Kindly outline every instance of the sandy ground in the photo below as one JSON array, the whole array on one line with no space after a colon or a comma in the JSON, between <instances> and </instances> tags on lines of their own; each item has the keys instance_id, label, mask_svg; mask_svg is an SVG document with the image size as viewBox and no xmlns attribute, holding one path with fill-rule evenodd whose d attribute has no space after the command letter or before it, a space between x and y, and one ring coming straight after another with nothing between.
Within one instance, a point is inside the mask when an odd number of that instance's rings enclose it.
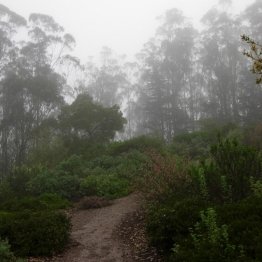
<instances>
[{"instance_id":1,"label":"sandy ground","mask_svg":"<svg viewBox=\"0 0 262 262\"><path fill-rule=\"evenodd\" d=\"M66 251L61 257L56 258L55 262L128 262L132 262L132 258L127 258L126 254L129 253L128 247L124 247L121 242L117 237L114 237L114 233L117 227L125 217L134 212L139 208L139 198L135 193L127 197L115 200L113 205L97 209L81 210L74 212L72 219L72 226L73 224L72 235L73 243L78 243L66 250Z\"/></svg>"}]
</instances>

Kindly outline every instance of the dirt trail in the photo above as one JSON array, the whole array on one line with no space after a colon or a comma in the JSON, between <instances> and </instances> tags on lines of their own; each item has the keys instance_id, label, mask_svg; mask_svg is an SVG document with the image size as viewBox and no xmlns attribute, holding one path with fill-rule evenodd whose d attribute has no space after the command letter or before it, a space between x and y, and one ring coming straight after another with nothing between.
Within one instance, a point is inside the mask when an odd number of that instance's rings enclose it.
<instances>
[{"instance_id":1,"label":"dirt trail","mask_svg":"<svg viewBox=\"0 0 262 262\"><path fill-rule=\"evenodd\" d=\"M139 197L133 193L132 195L114 201L113 205L98 209L84 210L77 211L73 214L72 221L73 226L72 233L73 242L79 243L79 245L72 246L60 257L55 260L57 262L112 262L132 261L124 258L125 254L129 250L124 250L123 246L119 240L113 236L114 231L124 217L126 217L128 213L135 212L139 207Z\"/></svg>"}]
</instances>

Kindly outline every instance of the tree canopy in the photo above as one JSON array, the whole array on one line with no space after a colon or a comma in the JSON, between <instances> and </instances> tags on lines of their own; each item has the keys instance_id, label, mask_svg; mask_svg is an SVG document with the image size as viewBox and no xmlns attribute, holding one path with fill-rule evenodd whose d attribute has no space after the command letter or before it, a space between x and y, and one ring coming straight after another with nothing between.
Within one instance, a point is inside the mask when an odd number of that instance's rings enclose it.
<instances>
[{"instance_id":1,"label":"tree canopy","mask_svg":"<svg viewBox=\"0 0 262 262\"><path fill-rule=\"evenodd\" d=\"M123 130L124 123L126 122L121 113L118 106L105 107L93 101L93 99L87 94L82 94L77 96L76 100L70 105L66 105L63 109L59 117L59 125L67 143L71 141L78 144L81 143L103 143L108 141L114 138L116 132Z\"/></svg>"}]
</instances>

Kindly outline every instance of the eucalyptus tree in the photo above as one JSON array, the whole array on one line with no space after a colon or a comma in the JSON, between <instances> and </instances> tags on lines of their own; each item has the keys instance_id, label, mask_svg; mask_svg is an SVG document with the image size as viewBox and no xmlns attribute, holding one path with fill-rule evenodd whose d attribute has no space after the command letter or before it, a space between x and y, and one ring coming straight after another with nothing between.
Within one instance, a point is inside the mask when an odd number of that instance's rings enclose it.
<instances>
[{"instance_id":1,"label":"eucalyptus tree","mask_svg":"<svg viewBox=\"0 0 262 262\"><path fill-rule=\"evenodd\" d=\"M113 53L111 49L105 46L100 53L101 59L101 65L97 65L93 63L89 63L86 68L87 81L85 83L87 91L93 98L97 102L105 106L112 106L116 104L121 105L122 101L122 97L121 95L127 80L125 73L121 64L121 59Z\"/></svg>"},{"instance_id":2,"label":"eucalyptus tree","mask_svg":"<svg viewBox=\"0 0 262 262\"><path fill-rule=\"evenodd\" d=\"M245 59L243 62L243 68L241 76L241 91L240 102L241 112L245 123L253 123L261 121L262 113L261 109L262 107L262 85L255 85L261 83L261 55L262 29L261 14L262 16L262 1L256 0L245 9L239 18L239 23L241 23L242 31L241 31L243 43L241 50L249 59ZM254 76L255 73L257 77Z\"/></svg>"},{"instance_id":3,"label":"eucalyptus tree","mask_svg":"<svg viewBox=\"0 0 262 262\"><path fill-rule=\"evenodd\" d=\"M205 81L206 100L203 105L203 110L207 117L218 119L222 121L238 121L240 117L238 105L239 103L239 78L242 62L241 52L239 51L240 43L239 38L240 32L238 23L232 15L226 10L222 10L218 8L213 8L206 13L202 19L205 28L201 36L202 45L200 63L202 64L202 68Z\"/></svg>"},{"instance_id":4,"label":"eucalyptus tree","mask_svg":"<svg viewBox=\"0 0 262 262\"><path fill-rule=\"evenodd\" d=\"M95 143L97 144L106 143L113 139L117 131L122 131L123 127L126 122L118 106L106 107L96 102L87 94L80 94L71 105L65 105L62 109L61 113L58 118L58 122L61 135L67 148L72 152L78 152L85 147Z\"/></svg>"},{"instance_id":5,"label":"eucalyptus tree","mask_svg":"<svg viewBox=\"0 0 262 262\"><path fill-rule=\"evenodd\" d=\"M245 34L256 40L258 42L262 42L262 23L261 19L262 13L262 1L260 0L255 0L252 4L248 5L244 11L241 15L241 19L240 19L243 23L243 27L246 31L247 32L242 32L242 34Z\"/></svg>"},{"instance_id":6,"label":"eucalyptus tree","mask_svg":"<svg viewBox=\"0 0 262 262\"><path fill-rule=\"evenodd\" d=\"M137 62L128 62L123 65L123 71L125 75L126 81L125 79L125 83L123 86L121 95L122 97L122 110L127 121L127 123L125 127L125 131L123 134L123 138L128 139L129 139L135 136L138 128L139 115L136 110L138 105L137 104L137 100L138 96L137 96L139 88L138 80L140 75L140 70L139 66Z\"/></svg>"},{"instance_id":7,"label":"eucalyptus tree","mask_svg":"<svg viewBox=\"0 0 262 262\"><path fill-rule=\"evenodd\" d=\"M2 49L1 64L5 66L1 76L1 109L2 113L1 120L1 168L2 174L6 175L11 167L15 165L21 165L26 159L30 149L38 145L39 132L42 122L57 112L63 103L63 90L66 85L66 79L63 77L61 64L65 63L70 57L69 52L75 43L73 37L65 33L63 28L55 22L53 18L49 16L40 14L31 14L28 21L16 14L1 5L0 14L3 20L1 34L6 37L9 37L8 48ZM23 33L19 37L19 41L11 41L11 37L14 33L16 28L24 26ZM7 60L6 58L10 57L10 51L12 55L12 59ZM4 34L4 29L11 34ZM5 24L6 18L8 21L6 26ZM12 28L5 29L12 26Z\"/></svg>"},{"instance_id":8,"label":"eucalyptus tree","mask_svg":"<svg viewBox=\"0 0 262 262\"><path fill-rule=\"evenodd\" d=\"M17 33L26 28L27 23L26 19L12 11L5 6L0 4L0 70L1 76L0 76L2 79L4 72L5 74L5 67L11 62L15 60L18 53L19 49L17 45L19 44L17 40L16 39Z\"/></svg>"},{"instance_id":9,"label":"eucalyptus tree","mask_svg":"<svg viewBox=\"0 0 262 262\"><path fill-rule=\"evenodd\" d=\"M194 120L194 88L192 84L194 53L194 40L196 36L196 31L179 10L175 9L170 9L162 18L162 24L157 30L155 38L151 39L144 47L140 55L143 71L140 84L141 90L139 99L144 115L144 128L145 132L152 132L170 141L173 135L183 130L190 129L190 119Z\"/></svg>"},{"instance_id":10,"label":"eucalyptus tree","mask_svg":"<svg viewBox=\"0 0 262 262\"><path fill-rule=\"evenodd\" d=\"M7 91L3 82L5 75L9 74L10 69L8 66L16 61L19 51L19 44L16 40L16 36L18 32L26 27L27 23L25 19L4 6L0 4L0 77L1 81L0 88L1 114L0 133L1 139L1 157L0 159L1 175L5 174L11 161L10 156L8 153L10 136L11 129L9 125L9 121L10 109L10 103L13 103L19 109L19 103L14 102L19 97L11 95L15 90L11 87L8 91L8 95L5 95ZM14 78L12 86L16 81ZM19 113L19 110L16 111Z\"/></svg>"}]
</instances>

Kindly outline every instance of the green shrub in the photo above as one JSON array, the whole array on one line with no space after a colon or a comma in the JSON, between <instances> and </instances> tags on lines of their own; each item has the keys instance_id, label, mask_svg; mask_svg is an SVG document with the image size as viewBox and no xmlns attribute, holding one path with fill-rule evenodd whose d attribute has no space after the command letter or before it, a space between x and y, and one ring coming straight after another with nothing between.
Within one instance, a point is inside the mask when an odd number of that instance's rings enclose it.
<instances>
[{"instance_id":1,"label":"green shrub","mask_svg":"<svg viewBox=\"0 0 262 262\"><path fill-rule=\"evenodd\" d=\"M200 121L200 131L196 131L189 133L185 133L175 136L170 147L171 152L188 158L196 160L210 157L209 156L210 150L211 145L217 143L218 137L223 138L231 138L229 139L236 138L243 139L242 130L235 125L231 123L221 123L208 119L210 120Z\"/></svg>"},{"instance_id":2,"label":"green shrub","mask_svg":"<svg viewBox=\"0 0 262 262\"><path fill-rule=\"evenodd\" d=\"M197 131L197 132L182 134L175 137L174 138L172 143L170 147L171 152L177 154L181 156L188 157L191 159L197 159L205 157L207 157L209 153L210 145L214 143L216 138L216 136L214 136L207 132L201 131Z\"/></svg>"},{"instance_id":3,"label":"green shrub","mask_svg":"<svg viewBox=\"0 0 262 262\"><path fill-rule=\"evenodd\" d=\"M42 171L43 168L40 166L38 166L31 168L24 166L20 167L18 167L13 169L11 173L9 175L7 181L11 190L15 193L16 196L23 196L28 194L27 189L27 183L37 174Z\"/></svg>"},{"instance_id":4,"label":"green shrub","mask_svg":"<svg viewBox=\"0 0 262 262\"><path fill-rule=\"evenodd\" d=\"M129 180L135 179L142 176L143 175L145 166L147 165L149 161L149 157L144 153L142 153L136 150L133 150L128 153L122 155L120 158L119 164L114 168L114 171L120 176L124 178L131 179Z\"/></svg>"},{"instance_id":5,"label":"green shrub","mask_svg":"<svg viewBox=\"0 0 262 262\"><path fill-rule=\"evenodd\" d=\"M105 175L109 173L113 173L118 175L123 178L132 179L138 176L142 175L143 166L147 163L148 157L144 154L136 150L131 150L130 152L124 153L118 156L114 156L104 155L98 158L94 159L88 163L88 169L85 170L86 175Z\"/></svg>"},{"instance_id":6,"label":"green shrub","mask_svg":"<svg viewBox=\"0 0 262 262\"><path fill-rule=\"evenodd\" d=\"M262 176L262 163L260 153L254 149L247 146L239 144L236 140L232 140L226 139L227 140L221 141L217 144L212 146L211 150L212 158L196 164L191 164L189 168L190 174L195 188L195 192L199 194L204 198L214 203L220 203L238 201L250 195L254 190L259 191L259 182Z\"/></svg>"},{"instance_id":7,"label":"green shrub","mask_svg":"<svg viewBox=\"0 0 262 262\"><path fill-rule=\"evenodd\" d=\"M47 205L39 200L39 199L32 197L25 197L23 198L18 198L20 199L15 198L6 201L0 205L0 209L4 211L18 211L20 212L26 210L37 211L41 210L45 210L47 209Z\"/></svg>"},{"instance_id":8,"label":"green shrub","mask_svg":"<svg viewBox=\"0 0 262 262\"><path fill-rule=\"evenodd\" d=\"M52 173L47 170L44 170L38 174L29 181L27 185L28 189L28 191L32 194L36 195L40 195L44 193L53 193L57 190L59 181L58 182L58 178Z\"/></svg>"},{"instance_id":9,"label":"green shrub","mask_svg":"<svg viewBox=\"0 0 262 262\"><path fill-rule=\"evenodd\" d=\"M226 180L226 176L220 173L220 171L214 161L206 160L199 163L194 163L189 166L189 172L192 179L192 185L194 189L193 193L205 200L209 201L213 203L222 203L226 201L231 201L232 198L231 193L231 188L228 184Z\"/></svg>"},{"instance_id":10,"label":"green shrub","mask_svg":"<svg viewBox=\"0 0 262 262\"><path fill-rule=\"evenodd\" d=\"M183 198L188 196L188 190L190 191L191 182L191 178L189 177L185 161L175 156L169 155L164 156L154 151L146 152L150 160L144 167L141 178L138 182L138 188L144 195L147 200L151 202L162 202L171 196L176 195L177 198Z\"/></svg>"},{"instance_id":11,"label":"green shrub","mask_svg":"<svg viewBox=\"0 0 262 262\"><path fill-rule=\"evenodd\" d=\"M204 261L234 262L236 261L251 262L262 261L262 253L261 249L262 241L262 235L261 231L262 225L262 203L261 198L251 197L238 202L230 203L207 209L205 212L201 210L200 220L196 222L194 227L191 227L191 234L186 235L179 240L174 241L173 254L170 259L170 261L180 262L185 261L199 262Z\"/></svg>"},{"instance_id":12,"label":"green shrub","mask_svg":"<svg viewBox=\"0 0 262 262\"><path fill-rule=\"evenodd\" d=\"M224 224L222 226L218 225L217 220L217 216L216 212L213 208L209 208L205 211L200 211L200 221L196 223L192 229L190 229L191 233L185 240L175 244L173 248L174 253L172 257L171 261L190 261L194 262L211 261L216 261L220 262L225 261L245 261L244 255L243 248L230 243L228 231L228 226Z\"/></svg>"},{"instance_id":13,"label":"green shrub","mask_svg":"<svg viewBox=\"0 0 262 262\"><path fill-rule=\"evenodd\" d=\"M85 162L81 156L76 155L72 155L72 156L65 160L64 160L57 165L55 169L55 171L56 175L65 176L69 175L73 176L77 176L79 177L83 176L83 175L85 168Z\"/></svg>"},{"instance_id":14,"label":"green shrub","mask_svg":"<svg viewBox=\"0 0 262 262\"><path fill-rule=\"evenodd\" d=\"M152 205L147 214L147 230L152 244L159 248L159 249L169 253L174 243L179 242L190 235L190 230L199 219L199 212L205 207L205 203L199 199L189 198L179 201L175 199L170 198L168 201L168 199L163 203L155 205Z\"/></svg>"},{"instance_id":15,"label":"green shrub","mask_svg":"<svg viewBox=\"0 0 262 262\"><path fill-rule=\"evenodd\" d=\"M237 203L233 203L224 205L216 208L218 216L218 220L220 224L227 224L231 243L234 243L235 245L242 246L245 254L247 258L246 261L262 261L262 252L261 248L262 244L262 234L261 230L262 226L262 199L255 197L251 197L241 201Z\"/></svg>"},{"instance_id":16,"label":"green shrub","mask_svg":"<svg viewBox=\"0 0 262 262\"><path fill-rule=\"evenodd\" d=\"M118 156L114 157L114 156L107 155L103 155L101 156L96 158L89 162L88 166L90 169L94 169L96 168L102 171L108 169L113 168L120 164L121 160L122 159Z\"/></svg>"},{"instance_id":17,"label":"green shrub","mask_svg":"<svg viewBox=\"0 0 262 262\"><path fill-rule=\"evenodd\" d=\"M262 163L261 158L259 152L252 148L244 145L239 144L236 140L231 140L227 139L224 141L219 141L219 143L211 147L211 152L212 156L219 170L220 174L224 176L224 180L230 187L232 199L234 201L240 200L248 196L251 192L251 188L250 181L251 177L256 180L262 178Z\"/></svg>"},{"instance_id":18,"label":"green shrub","mask_svg":"<svg viewBox=\"0 0 262 262\"><path fill-rule=\"evenodd\" d=\"M8 181L6 179L0 182L0 203L1 203L7 199L11 199L15 197L15 192L12 190L10 185Z\"/></svg>"},{"instance_id":19,"label":"green shrub","mask_svg":"<svg viewBox=\"0 0 262 262\"><path fill-rule=\"evenodd\" d=\"M116 142L109 145L108 151L109 155L114 155L112 156L118 155L129 152L133 150L138 150L136 151L144 152L147 150L151 150L153 149L160 152L164 150L163 144L164 144L162 140L161 139L147 136L139 136L123 142Z\"/></svg>"},{"instance_id":20,"label":"green shrub","mask_svg":"<svg viewBox=\"0 0 262 262\"><path fill-rule=\"evenodd\" d=\"M9 245L8 241L0 239L0 261L3 262L14 262L16 261L15 257L13 253L10 249L10 245Z\"/></svg>"},{"instance_id":21,"label":"green shrub","mask_svg":"<svg viewBox=\"0 0 262 262\"><path fill-rule=\"evenodd\" d=\"M49 256L55 253L63 250L69 239L70 229L70 223L68 218L63 214L59 212L45 211L40 212L1 213L0 214L0 234L1 236L9 239L12 249L16 255L23 256Z\"/></svg>"},{"instance_id":22,"label":"green shrub","mask_svg":"<svg viewBox=\"0 0 262 262\"><path fill-rule=\"evenodd\" d=\"M36 197L35 197L13 198L13 199L5 201L4 202L0 204L0 210L8 211L21 212L27 210L35 211L48 210L63 209L69 207L70 203L66 200L57 195L53 194L43 194L42 196Z\"/></svg>"},{"instance_id":23,"label":"green shrub","mask_svg":"<svg viewBox=\"0 0 262 262\"><path fill-rule=\"evenodd\" d=\"M46 194L43 194L38 197L39 201L40 201L46 204L48 208L48 209L55 210L60 209L64 209L70 207L71 203L67 200L56 194L48 193L44 193Z\"/></svg>"},{"instance_id":24,"label":"green shrub","mask_svg":"<svg viewBox=\"0 0 262 262\"><path fill-rule=\"evenodd\" d=\"M253 178L252 177L250 182L251 184L251 188L254 195L255 196L259 198L262 198L262 181L261 179L256 181L255 182Z\"/></svg>"},{"instance_id":25,"label":"green shrub","mask_svg":"<svg viewBox=\"0 0 262 262\"><path fill-rule=\"evenodd\" d=\"M86 170L86 175L89 176L95 176L106 175L108 172L109 171L99 166L97 166L91 169Z\"/></svg>"},{"instance_id":26,"label":"green shrub","mask_svg":"<svg viewBox=\"0 0 262 262\"><path fill-rule=\"evenodd\" d=\"M103 175L91 175L85 178L81 183L81 191L83 195L90 196L99 196L109 198L111 199L120 197L128 195L130 192L130 183L127 179L121 178L115 174L105 174L107 175L101 174Z\"/></svg>"},{"instance_id":27,"label":"green shrub","mask_svg":"<svg viewBox=\"0 0 262 262\"><path fill-rule=\"evenodd\" d=\"M90 161L96 158L101 156L101 155L105 154L105 153L107 149L107 145L103 144L92 143L85 147L82 146L81 149L81 154L85 160Z\"/></svg>"},{"instance_id":28,"label":"green shrub","mask_svg":"<svg viewBox=\"0 0 262 262\"><path fill-rule=\"evenodd\" d=\"M58 175L55 173L51 171L44 170L31 179L27 184L28 192L34 195L39 195L47 193L52 193L64 197L68 199L73 199L79 197L79 192L80 180L77 176L67 175Z\"/></svg>"}]
</instances>

